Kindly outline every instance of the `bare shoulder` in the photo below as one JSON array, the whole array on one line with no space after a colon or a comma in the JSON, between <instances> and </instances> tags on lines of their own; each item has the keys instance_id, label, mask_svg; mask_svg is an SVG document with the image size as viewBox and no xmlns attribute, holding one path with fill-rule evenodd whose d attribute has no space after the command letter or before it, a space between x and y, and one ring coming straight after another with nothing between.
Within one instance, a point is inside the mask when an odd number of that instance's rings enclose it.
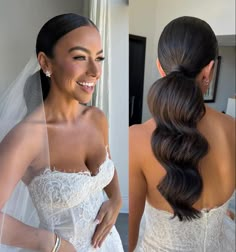
<instances>
[{"instance_id":1,"label":"bare shoulder","mask_svg":"<svg viewBox=\"0 0 236 252\"><path fill-rule=\"evenodd\" d=\"M211 108L207 107L207 111L210 116L212 125L217 128L218 133L231 138L235 138L233 136L235 133L235 119L232 117L226 114L221 113Z\"/></svg>"},{"instance_id":2,"label":"bare shoulder","mask_svg":"<svg viewBox=\"0 0 236 252\"><path fill-rule=\"evenodd\" d=\"M105 114L102 110L98 108L93 106L90 106L86 108L84 112L89 119L90 120L91 120L96 124L99 126L100 125L108 124L107 123L107 119Z\"/></svg>"},{"instance_id":3,"label":"bare shoulder","mask_svg":"<svg viewBox=\"0 0 236 252\"><path fill-rule=\"evenodd\" d=\"M105 145L108 145L108 121L103 111L96 107L92 106L90 106L85 109L84 113L87 119L94 129L97 129L103 136Z\"/></svg>"},{"instance_id":4,"label":"bare shoulder","mask_svg":"<svg viewBox=\"0 0 236 252\"><path fill-rule=\"evenodd\" d=\"M1 147L4 148L22 148L24 151L24 153L28 153L29 155L32 153L36 153L38 149L39 150L41 145L44 140L45 143L46 136L47 138L45 119L44 121L42 117L39 117L39 113L38 112L35 114L33 114L27 117L20 122L16 125L8 132L4 138L1 143Z\"/></svg>"},{"instance_id":5,"label":"bare shoulder","mask_svg":"<svg viewBox=\"0 0 236 252\"><path fill-rule=\"evenodd\" d=\"M139 159L144 161L144 157L145 153L148 154L150 149L150 143L151 135L154 129L154 124L152 119L149 120L141 124L136 125L132 125L129 129L129 152L130 156L135 156L136 159Z\"/></svg>"},{"instance_id":6,"label":"bare shoulder","mask_svg":"<svg viewBox=\"0 0 236 252\"><path fill-rule=\"evenodd\" d=\"M133 141L143 141L151 136L152 133L155 128L155 125L152 119L149 120L141 124L139 124L133 125L129 127L129 132L130 140Z\"/></svg>"}]
</instances>

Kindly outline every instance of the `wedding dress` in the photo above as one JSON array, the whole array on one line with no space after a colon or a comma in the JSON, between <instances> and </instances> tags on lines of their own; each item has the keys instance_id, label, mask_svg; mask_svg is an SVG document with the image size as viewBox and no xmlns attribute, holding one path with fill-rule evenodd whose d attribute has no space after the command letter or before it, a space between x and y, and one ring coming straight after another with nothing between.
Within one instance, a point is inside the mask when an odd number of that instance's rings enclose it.
<instances>
[{"instance_id":1,"label":"wedding dress","mask_svg":"<svg viewBox=\"0 0 236 252\"><path fill-rule=\"evenodd\" d=\"M5 224L4 219L5 214L9 215L28 225L35 227L41 227L56 233L60 236L74 245L76 251L85 252L95 251L104 252L123 252L122 244L118 233L115 227L113 227L100 248L94 249L91 244L91 240L96 228L96 217L102 204L107 198L103 189L109 184L113 177L115 168L113 163L109 158L107 153L106 159L98 169L98 173L94 176L89 172L68 173L50 169L48 165L39 175L35 176L27 186L20 180L10 198L5 204L1 211L3 214L3 220L0 226L0 252L25 252L29 250L8 246L2 243L2 236ZM43 98L37 58L33 55L23 70L15 80L0 97L0 142L13 127L23 120L27 113L34 110L38 106L43 103ZM46 122L45 118L41 118L39 123L44 124L42 132L42 142L45 144L43 150L48 159L46 162L50 164L49 158L48 141Z\"/></svg>"},{"instance_id":2,"label":"wedding dress","mask_svg":"<svg viewBox=\"0 0 236 252\"><path fill-rule=\"evenodd\" d=\"M230 200L229 200L220 206L209 210L205 209L201 211L203 217L190 221L180 222L178 218L170 219L173 215L166 211L156 209L147 202L146 203L143 217L141 222L139 240L135 252L203 252L235 252L235 222L230 219L226 214Z\"/></svg>"},{"instance_id":3,"label":"wedding dress","mask_svg":"<svg viewBox=\"0 0 236 252\"><path fill-rule=\"evenodd\" d=\"M100 248L96 249L92 247L91 240L96 228L96 224L95 220L102 203L106 200L103 188L110 183L114 174L114 164L109 158L107 153L106 159L100 167L97 174L93 176L88 171L84 172L71 173L61 172L47 168L38 176L34 177L28 186L29 192L38 214L40 222L40 227L56 233L64 239L72 243L78 252L88 252L92 251L107 252L122 252L123 250L119 235L115 227L113 227Z\"/></svg>"}]
</instances>

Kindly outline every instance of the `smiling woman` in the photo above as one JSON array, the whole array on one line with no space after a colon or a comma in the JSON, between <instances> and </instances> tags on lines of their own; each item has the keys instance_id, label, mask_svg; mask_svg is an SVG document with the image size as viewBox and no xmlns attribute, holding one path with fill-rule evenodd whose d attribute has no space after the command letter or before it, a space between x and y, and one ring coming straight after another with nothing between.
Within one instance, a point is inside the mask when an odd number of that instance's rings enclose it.
<instances>
[{"instance_id":1,"label":"smiling woman","mask_svg":"<svg viewBox=\"0 0 236 252\"><path fill-rule=\"evenodd\" d=\"M33 62L29 63L8 93L0 102L0 118L2 123L0 143L0 188L4 188L0 193L0 244L1 251L19 251L16 247L36 251L93 251L95 247L100 251L123 251L120 238L114 226L121 204L121 200L117 174L113 163L110 158L108 143L108 127L106 118L103 112L97 108L83 105L91 100L95 85L101 75L102 69L101 63L104 59L100 35L98 29L88 18L71 13L57 16L48 21L39 32L36 44L36 52L40 70L36 72ZM11 214L12 209L17 209L17 215ZM29 198L29 204L21 204ZM108 200L104 197L106 192Z\"/></svg>"}]
</instances>

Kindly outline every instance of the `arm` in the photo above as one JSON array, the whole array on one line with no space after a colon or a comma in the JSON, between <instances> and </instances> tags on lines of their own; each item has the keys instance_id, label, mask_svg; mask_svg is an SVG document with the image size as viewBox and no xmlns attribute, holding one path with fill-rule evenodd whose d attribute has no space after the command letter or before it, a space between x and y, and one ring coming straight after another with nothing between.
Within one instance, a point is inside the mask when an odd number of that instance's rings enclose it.
<instances>
[{"instance_id":1,"label":"arm","mask_svg":"<svg viewBox=\"0 0 236 252\"><path fill-rule=\"evenodd\" d=\"M46 230L35 228L25 224L18 220L2 212L1 210L11 195L16 185L21 179L30 165L38 154L42 144L38 139L41 139L39 132L35 132L29 125L24 124L18 126L7 135L0 144L0 221L0 240L2 244L33 250L45 251L51 251L55 243L55 234ZM65 247L67 243L63 241L61 248ZM70 252L75 250L66 250ZM31 136L34 135L34 138Z\"/></svg>"},{"instance_id":2,"label":"arm","mask_svg":"<svg viewBox=\"0 0 236 252\"><path fill-rule=\"evenodd\" d=\"M113 178L111 181L104 189L109 199L115 202L116 203L118 208L122 207L121 206L121 198L119 184L118 180L117 171L115 170ZM109 146L108 130L108 124L107 119L103 112L97 109L97 114L98 120L97 118L98 123L103 135L104 140L104 144L105 146ZM107 148L107 151L109 155L109 158L111 158L109 148Z\"/></svg>"},{"instance_id":3,"label":"arm","mask_svg":"<svg viewBox=\"0 0 236 252\"><path fill-rule=\"evenodd\" d=\"M98 223L97 227L92 239L92 243L94 247L100 247L108 234L115 223L119 213L122 203L119 185L117 172L115 169L114 175L111 181L104 189L109 199L109 200L103 203L96 218L96 220ZM108 123L106 118L102 111L98 111L99 117L99 122L100 128L102 132L105 146L108 146ZM108 148L107 150L110 158L110 153Z\"/></svg>"},{"instance_id":4,"label":"arm","mask_svg":"<svg viewBox=\"0 0 236 252\"><path fill-rule=\"evenodd\" d=\"M142 164L142 155L140 152L140 146L142 146L142 143L140 143L140 136L136 126L130 127L129 136L129 252L132 252L135 248L137 244L139 232L139 227L140 223L143 213L145 204L147 187L145 178L141 168Z\"/></svg>"},{"instance_id":5,"label":"arm","mask_svg":"<svg viewBox=\"0 0 236 252\"><path fill-rule=\"evenodd\" d=\"M28 137L27 130L22 126L18 126L9 133L3 140L0 145L0 165L1 163L0 172L0 209L2 209L4 205L9 198L16 185L20 180L23 176L27 168L30 164L36 154L37 150L36 145L33 144L32 138ZM42 235L40 231L25 224L7 215L4 216L0 211L0 225L2 233L1 242L4 244L9 245L38 250L40 246L39 243L39 236Z\"/></svg>"}]
</instances>

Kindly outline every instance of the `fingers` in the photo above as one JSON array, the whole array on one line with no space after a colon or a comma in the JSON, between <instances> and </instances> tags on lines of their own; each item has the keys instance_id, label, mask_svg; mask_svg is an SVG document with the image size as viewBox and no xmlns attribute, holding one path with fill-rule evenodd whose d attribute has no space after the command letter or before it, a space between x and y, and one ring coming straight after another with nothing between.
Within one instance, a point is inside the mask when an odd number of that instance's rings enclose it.
<instances>
[{"instance_id":1,"label":"fingers","mask_svg":"<svg viewBox=\"0 0 236 252\"><path fill-rule=\"evenodd\" d=\"M235 219L235 215L234 214L231 210L227 210L226 214L233 220Z\"/></svg>"},{"instance_id":2,"label":"fingers","mask_svg":"<svg viewBox=\"0 0 236 252\"><path fill-rule=\"evenodd\" d=\"M98 242L97 242L101 236L105 231L107 225L106 224L104 220L101 224L97 225L95 232L92 239L92 243L94 247L96 246Z\"/></svg>"},{"instance_id":3,"label":"fingers","mask_svg":"<svg viewBox=\"0 0 236 252\"><path fill-rule=\"evenodd\" d=\"M111 227L107 229L103 234L98 242L98 247L101 247L102 245L102 244L106 238L108 234L109 235L111 232L111 228L113 227Z\"/></svg>"},{"instance_id":4,"label":"fingers","mask_svg":"<svg viewBox=\"0 0 236 252\"><path fill-rule=\"evenodd\" d=\"M106 214L106 212L101 208L99 211L99 212L96 217L95 221L97 225L100 224L103 220Z\"/></svg>"},{"instance_id":5,"label":"fingers","mask_svg":"<svg viewBox=\"0 0 236 252\"><path fill-rule=\"evenodd\" d=\"M110 232L111 229L113 225L109 225L107 226L101 230L100 231L98 234L97 238L94 241L93 245L95 248L100 247L101 247L103 242L107 236Z\"/></svg>"},{"instance_id":6,"label":"fingers","mask_svg":"<svg viewBox=\"0 0 236 252\"><path fill-rule=\"evenodd\" d=\"M98 225L97 226L94 234L92 240L92 245L96 248L101 246L106 237L110 231L113 225L114 225L118 214L114 213L114 209L112 207L111 201L108 201L104 202L100 209L95 221Z\"/></svg>"}]
</instances>

